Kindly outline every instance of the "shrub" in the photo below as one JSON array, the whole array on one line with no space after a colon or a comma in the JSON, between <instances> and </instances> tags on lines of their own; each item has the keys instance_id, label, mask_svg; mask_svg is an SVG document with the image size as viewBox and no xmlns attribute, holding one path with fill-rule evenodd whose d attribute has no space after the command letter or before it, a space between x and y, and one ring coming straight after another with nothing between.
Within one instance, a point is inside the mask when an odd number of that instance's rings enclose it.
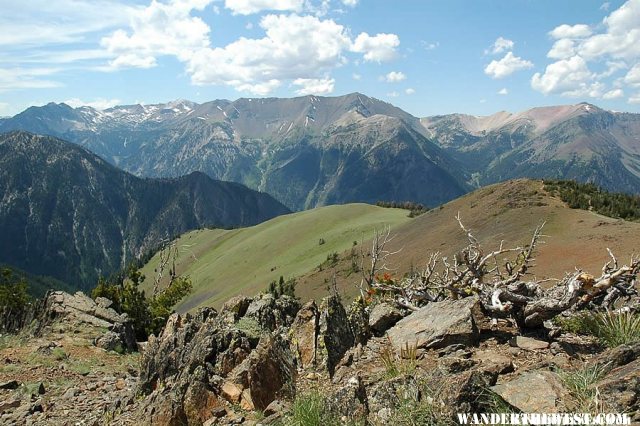
<instances>
[{"instance_id":1,"label":"shrub","mask_svg":"<svg viewBox=\"0 0 640 426\"><path fill-rule=\"evenodd\" d=\"M270 283L268 287L267 292L271 294L276 298L286 295L291 297L296 298L295 291L296 286L297 282L295 278L289 278L286 282L283 276L281 276L276 284L275 280Z\"/></svg>"},{"instance_id":2,"label":"shrub","mask_svg":"<svg viewBox=\"0 0 640 426\"><path fill-rule=\"evenodd\" d=\"M577 209L592 210L598 213L606 216L628 220L640 220L640 196L621 193L617 193L609 192L592 184L583 184L572 181L558 180L545 180L545 188L551 195L556 195L571 208Z\"/></svg>"},{"instance_id":3,"label":"shrub","mask_svg":"<svg viewBox=\"0 0 640 426\"><path fill-rule=\"evenodd\" d=\"M616 313L609 311L602 313L584 313L565 318L558 317L555 322L561 326L564 330L578 334L583 334L592 335L598 338L602 344L608 347L615 347L624 344L634 343L640 341L640 317L639 313L627 312Z\"/></svg>"},{"instance_id":4,"label":"shrub","mask_svg":"<svg viewBox=\"0 0 640 426\"><path fill-rule=\"evenodd\" d=\"M27 283L25 279L15 275L11 269L7 268L3 268L0 272L0 310L10 311L14 313L22 312L30 301L27 289Z\"/></svg>"},{"instance_id":5,"label":"shrub","mask_svg":"<svg viewBox=\"0 0 640 426\"><path fill-rule=\"evenodd\" d=\"M151 334L158 334L162 329L176 304L192 291L192 284L188 278L174 277L167 288L151 299L147 299L143 290L138 287L146 279L132 263L127 269L125 274L120 274L110 280L101 278L91 294L93 298L102 297L110 299L113 303L112 307L119 313L126 313L131 320L138 340L145 340Z\"/></svg>"},{"instance_id":6,"label":"shrub","mask_svg":"<svg viewBox=\"0 0 640 426\"><path fill-rule=\"evenodd\" d=\"M602 411L603 406L599 408L597 398L598 390L594 385L604 377L606 371L604 367L596 364L577 371L559 371L558 373L562 381L571 394L575 401L579 410L583 412Z\"/></svg>"},{"instance_id":7,"label":"shrub","mask_svg":"<svg viewBox=\"0 0 640 426\"><path fill-rule=\"evenodd\" d=\"M283 421L283 424L294 426L315 426L336 425L341 424L340 419L328 409L323 395L318 391L314 390L297 396L293 402L290 411Z\"/></svg>"}]
</instances>

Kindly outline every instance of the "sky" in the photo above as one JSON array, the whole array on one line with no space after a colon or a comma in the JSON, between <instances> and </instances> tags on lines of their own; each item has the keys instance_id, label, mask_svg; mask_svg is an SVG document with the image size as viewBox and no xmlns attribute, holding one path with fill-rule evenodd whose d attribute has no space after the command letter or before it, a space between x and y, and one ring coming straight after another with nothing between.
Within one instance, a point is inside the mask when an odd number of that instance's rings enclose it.
<instances>
[{"instance_id":1,"label":"sky","mask_svg":"<svg viewBox=\"0 0 640 426\"><path fill-rule=\"evenodd\" d=\"M338 96L356 91L392 103L419 117L457 112L484 116L500 111L516 112L537 106L588 102L609 110L640 112L640 0L617 1L585 0L137 0L0 0L0 116L11 116L30 106L62 101L72 106L87 105L102 109L121 104L154 104L183 98L200 103L217 99L233 100L242 97L290 97L307 95Z\"/></svg>"}]
</instances>

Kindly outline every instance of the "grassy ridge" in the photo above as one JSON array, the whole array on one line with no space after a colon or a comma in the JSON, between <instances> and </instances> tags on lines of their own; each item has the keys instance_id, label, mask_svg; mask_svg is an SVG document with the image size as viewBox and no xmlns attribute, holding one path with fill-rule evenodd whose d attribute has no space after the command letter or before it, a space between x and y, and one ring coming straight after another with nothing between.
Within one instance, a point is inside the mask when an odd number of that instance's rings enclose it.
<instances>
[{"instance_id":1,"label":"grassy ridge","mask_svg":"<svg viewBox=\"0 0 640 426\"><path fill-rule=\"evenodd\" d=\"M374 229L389 225L393 227L411 221L406 210L382 208L365 204L350 204L324 207L278 217L254 227L231 230L200 230L187 233L178 239L179 255L177 266L177 273L189 275L194 285L193 293L178 307L178 311L186 311L202 305L218 306L233 295L240 294L251 295L266 289L269 282L282 276L286 278L298 276L311 271L326 259L328 254L347 250L363 238L369 239ZM155 267L159 264L157 254L141 271L148 277L142 287L150 292ZM304 288L300 287L297 292L304 298ZM325 243L319 244L321 238Z\"/></svg>"}]
</instances>

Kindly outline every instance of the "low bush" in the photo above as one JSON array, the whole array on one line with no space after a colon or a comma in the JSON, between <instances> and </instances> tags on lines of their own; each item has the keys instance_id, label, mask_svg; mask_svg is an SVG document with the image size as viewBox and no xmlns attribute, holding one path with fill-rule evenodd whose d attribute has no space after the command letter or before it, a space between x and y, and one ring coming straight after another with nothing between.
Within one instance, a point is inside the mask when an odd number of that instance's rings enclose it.
<instances>
[{"instance_id":1,"label":"low bush","mask_svg":"<svg viewBox=\"0 0 640 426\"><path fill-rule=\"evenodd\" d=\"M624 344L630 344L640 341L640 314L633 312L608 312L597 313L585 312L567 318L557 317L556 322L559 325L566 331L578 334L592 335L598 338L604 346L612 348Z\"/></svg>"}]
</instances>

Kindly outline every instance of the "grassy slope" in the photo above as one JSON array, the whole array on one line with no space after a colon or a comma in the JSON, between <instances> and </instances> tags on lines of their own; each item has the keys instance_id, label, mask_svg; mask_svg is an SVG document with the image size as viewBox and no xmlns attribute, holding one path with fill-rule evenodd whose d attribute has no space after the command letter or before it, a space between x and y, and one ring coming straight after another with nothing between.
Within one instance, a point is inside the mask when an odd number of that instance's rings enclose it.
<instances>
[{"instance_id":1,"label":"grassy slope","mask_svg":"<svg viewBox=\"0 0 640 426\"><path fill-rule=\"evenodd\" d=\"M607 247L611 248L621 263L628 263L631 254L640 252L640 223L614 219L584 210L569 209L561 200L546 193L541 182L520 179L486 187L446 204L441 209L434 209L395 230L396 236L390 245L393 250L403 249L389 261L390 265L398 269L393 274L399 276L410 270L411 266L422 267L428 259L431 252L440 251L443 255L450 256L466 246L466 240L454 217L459 211L464 224L473 231L487 252L498 247L501 240L505 240L505 247L528 243L535 227L542 221L547 221L544 230L546 244L539 246L535 268L530 271L539 278L555 277L560 278L568 271L573 271L575 266L595 275L600 275L602 266L608 260ZM351 262L344 259L336 268L339 286L347 296L355 295L359 277L346 274ZM320 295L325 281L334 271L314 271L302 277L300 286L305 287L308 294Z\"/></svg>"},{"instance_id":2,"label":"grassy slope","mask_svg":"<svg viewBox=\"0 0 640 426\"><path fill-rule=\"evenodd\" d=\"M199 230L188 233L179 238L178 243L180 255L177 264L177 273L190 276L194 284L194 292L186 301L177 307L177 311L185 311L204 305L219 307L227 299L238 294L252 295L265 289L270 281L278 279L281 275L287 278L301 275L315 268L324 261L329 253L346 251L353 246L353 241L359 241L364 237L368 239L374 229L389 225L394 227L411 221L406 210L382 208L364 204L351 204L339 206L329 206L278 217L254 227L232 230ZM158 265L158 260L155 256L142 270L148 278L143 286L149 294L154 267ZM301 287L298 292L302 298L314 297ZM319 238L325 239L325 244L319 245Z\"/></svg>"}]
</instances>

